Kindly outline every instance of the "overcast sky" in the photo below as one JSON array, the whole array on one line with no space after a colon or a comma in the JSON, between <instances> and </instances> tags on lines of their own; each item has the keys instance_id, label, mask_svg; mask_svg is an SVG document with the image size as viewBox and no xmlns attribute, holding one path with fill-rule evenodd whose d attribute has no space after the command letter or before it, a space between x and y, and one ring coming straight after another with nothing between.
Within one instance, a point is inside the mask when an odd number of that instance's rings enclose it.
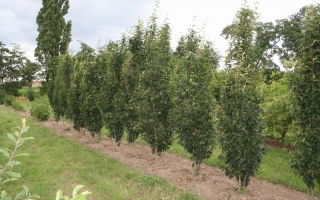
<instances>
[{"instance_id":1,"label":"overcast sky","mask_svg":"<svg viewBox=\"0 0 320 200\"><path fill-rule=\"evenodd\" d=\"M138 19L141 19L146 24L155 7L155 0L70 0L70 5L69 12L65 18L72 21L72 42L70 46L74 51L78 51L79 43L77 40L81 40L96 49L99 39L103 45L108 39L115 40L120 39L122 33L134 26L138 25ZM180 36L187 33L188 28L194 23L199 29L205 25L205 33L209 40L213 41L216 48L223 54L227 48L227 42L220 35L223 28L227 25L231 24L236 13L242 4L242 0L160 0L158 12L159 24L168 16L168 20L171 25L172 31L172 46L175 47ZM42 6L42 0L0 0L0 39L7 47L11 47L11 43L15 43L19 44L28 57L33 60L33 53L36 46L36 39L38 35L36 20L37 13ZM265 22L285 18L294 13L298 12L300 8L313 2L312 0L259 0L258 11L260 14L260 21ZM247 0L252 4L253 0Z\"/></svg>"}]
</instances>

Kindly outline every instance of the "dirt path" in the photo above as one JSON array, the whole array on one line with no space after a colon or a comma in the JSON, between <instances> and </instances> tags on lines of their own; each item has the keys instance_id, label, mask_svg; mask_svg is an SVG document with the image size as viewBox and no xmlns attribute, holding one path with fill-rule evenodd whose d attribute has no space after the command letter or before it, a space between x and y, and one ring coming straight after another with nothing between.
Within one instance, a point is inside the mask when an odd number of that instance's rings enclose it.
<instances>
[{"instance_id":1,"label":"dirt path","mask_svg":"<svg viewBox=\"0 0 320 200\"><path fill-rule=\"evenodd\" d=\"M230 200L300 200L307 199L307 194L293 190L280 185L273 184L263 180L252 179L245 194L241 194L233 189L236 184L235 180L228 179L223 171L219 169L204 165L202 166L200 175L196 177L191 174L191 161L174 154L164 153L161 159L155 162L155 156L151 154L151 150L148 146L136 144L135 148L124 140L119 147L115 146L111 139L105 136L102 137L102 141L99 143L87 133L88 134L83 135L73 130L67 131L66 132L62 122L56 123L52 118L48 121L39 123L53 130L58 134L79 142L85 146L95 150L100 151L105 154L120 161L128 166L136 168L146 173L150 173L157 176L162 177L168 180L173 184L179 187L192 191L209 200L227 199ZM28 113L24 112L23 115L28 117Z\"/></svg>"}]
</instances>

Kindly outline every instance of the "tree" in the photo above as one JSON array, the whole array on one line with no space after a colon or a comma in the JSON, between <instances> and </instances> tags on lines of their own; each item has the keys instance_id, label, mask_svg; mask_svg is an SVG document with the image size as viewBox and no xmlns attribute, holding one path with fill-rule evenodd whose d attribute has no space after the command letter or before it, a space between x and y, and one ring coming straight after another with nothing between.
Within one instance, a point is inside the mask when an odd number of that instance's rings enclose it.
<instances>
[{"instance_id":1,"label":"tree","mask_svg":"<svg viewBox=\"0 0 320 200\"><path fill-rule=\"evenodd\" d=\"M171 106L170 102L169 81L170 69L169 62L172 54L170 47L170 29L169 24L165 23L159 29L156 22L157 17L155 12L153 13L145 33L145 68L141 71L139 91L139 97L141 100L139 104L140 120L140 126L142 130L144 139L151 147L153 154L160 155L169 148L172 142L172 131L170 126L168 117Z\"/></svg>"},{"instance_id":2,"label":"tree","mask_svg":"<svg viewBox=\"0 0 320 200\"><path fill-rule=\"evenodd\" d=\"M261 162L263 150L261 145L262 141L261 133L262 127L260 116L261 110L259 105L260 99L257 90L259 83L259 72L256 68L253 41L254 35L253 31L256 25L256 13L252 10L246 7L242 7L238 12L234 21L234 35L231 39L231 49L226 59L229 64L221 99L221 107L222 111L220 120L221 126L221 142L222 152L220 157L226 162L226 175L230 178L236 177L238 184L238 189L245 188L249 183L251 178L257 171Z\"/></svg>"},{"instance_id":3,"label":"tree","mask_svg":"<svg viewBox=\"0 0 320 200\"><path fill-rule=\"evenodd\" d=\"M2 85L5 81L7 77L7 71L8 69L7 70L8 59L8 55L10 51L9 49L4 46L7 46L0 41L0 80Z\"/></svg>"},{"instance_id":4,"label":"tree","mask_svg":"<svg viewBox=\"0 0 320 200\"><path fill-rule=\"evenodd\" d=\"M86 110L85 106L86 96L87 86L84 79L85 78L87 62L94 62L96 55L94 49L84 43L80 41L80 50L73 58L73 70L70 89L67 99L68 103L68 112L73 123L73 128L81 133L81 129L84 132L86 125L86 121L87 117L85 112Z\"/></svg>"},{"instance_id":5,"label":"tree","mask_svg":"<svg viewBox=\"0 0 320 200\"><path fill-rule=\"evenodd\" d=\"M302 32L305 34L300 38L298 50L299 54L297 54L298 65L295 69L294 88L296 107L295 113L300 130L294 156L292 160L292 167L297 170L298 174L301 176L307 187L309 199L313 199L313 190L315 186L315 182L320 183L320 161L319 157L320 149L320 129L319 131L320 123L320 86L319 82L320 72L320 60L319 62L320 54L319 50L320 48L320 30L319 26L320 16L320 4L307 6L306 15L302 22Z\"/></svg>"},{"instance_id":6,"label":"tree","mask_svg":"<svg viewBox=\"0 0 320 200\"><path fill-rule=\"evenodd\" d=\"M26 63L24 68L22 70L22 76L23 80L27 81L29 88L31 88L33 80L35 80L37 76L37 74L40 70L41 68L39 64L35 62L33 62L28 59Z\"/></svg>"},{"instance_id":7,"label":"tree","mask_svg":"<svg viewBox=\"0 0 320 200\"><path fill-rule=\"evenodd\" d=\"M68 54L67 54L60 56L59 63L59 64L57 68L57 75L55 80L54 85L55 90L53 91L52 98L52 102L53 102L52 106L54 113L56 122L57 121L59 121L61 117L65 117L70 118L70 113L69 115L68 110L69 112L67 100L68 102L68 94L70 90L73 70L73 62L72 57Z\"/></svg>"},{"instance_id":8,"label":"tree","mask_svg":"<svg viewBox=\"0 0 320 200\"><path fill-rule=\"evenodd\" d=\"M45 76L46 82L48 89L48 96L50 100L50 103L52 103L52 95L54 88L54 83L56 72L56 66L58 65L56 57L68 53L68 48L71 41L71 21L65 22L64 16L68 13L69 5L69 0L42 0L42 7L39 12L37 16L36 22L38 26L38 30L39 34L36 40L37 42L37 46L35 50L35 56L44 68L45 70Z\"/></svg>"},{"instance_id":9,"label":"tree","mask_svg":"<svg viewBox=\"0 0 320 200\"><path fill-rule=\"evenodd\" d=\"M139 85L139 78L142 73L140 72L144 70L145 56L144 32L142 22L140 22L135 28L133 35L129 38L128 45L129 52L124 59L123 63L122 80L122 87L120 87L120 91L123 96L125 104L125 113L126 119L124 125L126 127L127 135L128 135L127 139L129 143L133 143L139 135L141 131L138 126L139 118L139 105L140 99L138 87Z\"/></svg>"},{"instance_id":10,"label":"tree","mask_svg":"<svg viewBox=\"0 0 320 200\"><path fill-rule=\"evenodd\" d=\"M274 61L273 56L280 50L279 43L281 40L279 36L279 32L276 26L271 22L265 22L267 23L259 22L255 22L254 27L252 27L252 31L253 37L251 38L252 46L251 45L252 51L252 58L253 62L252 64L256 69L263 70L266 78L266 83L271 83L272 79L276 80L281 78L283 74L280 72L280 68ZM237 31L237 25L233 23L233 24L226 26L223 30L221 35L227 39L237 37L238 32ZM231 43L229 56L232 56L232 52L236 52L238 47L234 45L237 43ZM226 60L226 65L230 65L229 64L231 60L228 56ZM272 73L278 73L280 74L277 76L272 76Z\"/></svg>"},{"instance_id":11,"label":"tree","mask_svg":"<svg viewBox=\"0 0 320 200\"><path fill-rule=\"evenodd\" d=\"M211 157L215 139L215 130L213 126L212 112L213 108L213 96L211 94L209 86L213 78L213 74L217 67L218 63L218 55L214 50L210 42L204 42L203 40L194 29L189 29L189 34L181 38L173 59L174 71L170 85L172 86L171 90L173 106L171 114L172 121L174 121L176 132L178 134L180 143L191 156L193 172L196 176L199 171L202 160Z\"/></svg>"},{"instance_id":12,"label":"tree","mask_svg":"<svg viewBox=\"0 0 320 200\"><path fill-rule=\"evenodd\" d=\"M125 57L127 50L127 40L125 36L123 36L121 41L113 42L111 40L107 46L106 50L100 51L97 60L97 67L99 70L101 79L98 81L102 84L97 95L99 107L100 111L102 115L104 124L109 130L111 135L116 141L119 146L124 132L125 110L125 102L123 94L119 90L123 83L122 76L122 67Z\"/></svg>"}]
</instances>

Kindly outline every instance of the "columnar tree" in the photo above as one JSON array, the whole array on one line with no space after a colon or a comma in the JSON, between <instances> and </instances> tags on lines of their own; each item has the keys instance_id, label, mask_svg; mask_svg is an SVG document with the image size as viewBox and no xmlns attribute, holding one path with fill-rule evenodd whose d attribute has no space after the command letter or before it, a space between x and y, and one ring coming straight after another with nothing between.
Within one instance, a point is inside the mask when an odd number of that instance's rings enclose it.
<instances>
[{"instance_id":1,"label":"columnar tree","mask_svg":"<svg viewBox=\"0 0 320 200\"><path fill-rule=\"evenodd\" d=\"M234 23L234 30L236 34L231 39L230 51L227 57L229 65L221 100L221 107L223 112L220 119L221 125L221 143L222 151L221 156L226 164L226 175L230 178L236 177L239 189L245 187L249 184L251 178L257 171L261 162L261 158L263 151L262 146L261 127L261 121L259 116L261 112L259 104L260 98L257 91L258 72L254 64L253 48L252 43L256 19L256 15L254 11L243 6L237 14Z\"/></svg>"},{"instance_id":2,"label":"columnar tree","mask_svg":"<svg viewBox=\"0 0 320 200\"><path fill-rule=\"evenodd\" d=\"M320 152L320 87L319 79L320 75L320 29L319 25L320 17L320 7L318 3L317 5L308 6L302 28L304 35L300 40L299 53L297 57L298 59L298 65L295 70L294 89L296 105L296 109L295 114L297 118L297 122L300 128L300 132L298 138L293 159L293 163L292 167L296 169L298 173L306 184L308 189L309 199L313 199L313 190L316 182L320 183L320 160L319 156Z\"/></svg>"},{"instance_id":3,"label":"columnar tree","mask_svg":"<svg viewBox=\"0 0 320 200\"><path fill-rule=\"evenodd\" d=\"M128 44L128 48L129 52L125 56L123 63L122 74L122 81L121 85L120 90L126 103L125 105L125 115L126 119L124 122L124 126L126 127L127 135L127 139L129 143L133 143L139 135L141 131L138 125L139 117L138 106L140 101L137 88L139 84L139 77L143 68L144 70L145 55L144 38L143 40L144 32L142 22L138 22L140 23L136 26L132 36L129 39Z\"/></svg>"},{"instance_id":4,"label":"columnar tree","mask_svg":"<svg viewBox=\"0 0 320 200\"><path fill-rule=\"evenodd\" d=\"M52 106L54 113L56 121L59 121L61 117L65 117L70 118L70 114L68 112L68 105L67 100L68 94L70 90L72 74L73 62L71 55L67 54L60 56L56 74L57 74L54 84L54 89L52 97L52 102L53 102Z\"/></svg>"},{"instance_id":5,"label":"columnar tree","mask_svg":"<svg viewBox=\"0 0 320 200\"><path fill-rule=\"evenodd\" d=\"M109 130L112 137L114 137L119 146L124 132L124 128L125 112L124 114L125 106L124 97L119 90L119 89L123 83L121 76L123 62L127 51L127 40L125 34L121 41L115 42L110 41L107 46L106 50L100 52L99 56L97 58L97 66L100 70L101 76L102 77L100 91L98 95L99 108L103 118L104 124Z\"/></svg>"},{"instance_id":6,"label":"columnar tree","mask_svg":"<svg viewBox=\"0 0 320 200\"><path fill-rule=\"evenodd\" d=\"M171 105L170 104L169 79L170 71L169 61L171 57L170 40L170 29L169 24L165 23L159 29L156 22L157 17L155 13L150 17L151 18L145 33L145 68L141 73L140 79L139 94L141 101L139 105L139 112L141 113L140 124L144 138L151 147L152 153L159 155L170 147L172 140L172 132L169 126L169 121L168 116Z\"/></svg>"},{"instance_id":7,"label":"columnar tree","mask_svg":"<svg viewBox=\"0 0 320 200\"><path fill-rule=\"evenodd\" d=\"M94 62L96 55L94 49L84 43L80 41L80 50L73 58L73 72L71 76L71 81L70 88L69 92L67 96L68 112L73 123L73 128L78 131L84 130L86 126L86 118L85 113L86 87L87 87L84 80L86 71L86 62Z\"/></svg>"},{"instance_id":8,"label":"columnar tree","mask_svg":"<svg viewBox=\"0 0 320 200\"><path fill-rule=\"evenodd\" d=\"M172 97L173 107L172 116L179 138L180 143L191 156L193 171L197 176L200 169L200 166L203 160L210 157L212 153L215 137L215 131L213 126L212 113L213 108L212 105L214 97L211 94L209 85L212 81L213 75L218 64L218 55L214 50L210 42L205 42L194 29L189 29L189 34L181 38L175 54L175 58L173 59L174 71L171 84L172 88Z\"/></svg>"},{"instance_id":9,"label":"columnar tree","mask_svg":"<svg viewBox=\"0 0 320 200\"><path fill-rule=\"evenodd\" d=\"M52 95L54 88L54 78L55 80L57 62L56 57L67 53L68 51L69 44L71 41L71 21L65 22L64 16L68 13L69 5L69 0L42 0L42 7L39 12L37 16L36 22L38 26L38 30L39 34L36 40L37 42L37 46L35 50L35 56L45 69L45 76L48 88L48 96L51 102Z\"/></svg>"}]
</instances>

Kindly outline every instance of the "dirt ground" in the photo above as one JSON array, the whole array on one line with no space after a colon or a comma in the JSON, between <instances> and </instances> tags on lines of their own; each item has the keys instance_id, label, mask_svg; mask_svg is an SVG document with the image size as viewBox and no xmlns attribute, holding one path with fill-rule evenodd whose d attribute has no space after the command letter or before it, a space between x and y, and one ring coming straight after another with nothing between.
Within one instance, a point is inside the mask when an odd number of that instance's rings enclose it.
<instances>
[{"instance_id":1,"label":"dirt ground","mask_svg":"<svg viewBox=\"0 0 320 200\"><path fill-rule=\"evenodd\" d=\"M66 125L64 126L62 122L56 123L52 118L48 121L39 123L53 130L58 134L66 137L92 149L102 152L108 156L118 160L128 166L136 168L146 173L149 173L166 179L176 186L193 192L208 200L279 200L300 200L307 199L307 194L279 185L274 184L253 178L251 181L245 194L241 194L233 189L236 185L235 180L231 180L225 176L225 172L220 169L204 165L202 165L200 175L198 176L193 176L191 169L191 161L174 154L164 153L161 158L156 163L155 156L151 154L151 150L148 146L136 144L135 147L123 140L119 147L115 145L114 141L105 136L102 137L102 141L98 142L87 133L84 135L73 130L65 131L65 127L71 125ZM25 112L21 115L27 116L30 114Z\"/></svg>"}]
</instances>

